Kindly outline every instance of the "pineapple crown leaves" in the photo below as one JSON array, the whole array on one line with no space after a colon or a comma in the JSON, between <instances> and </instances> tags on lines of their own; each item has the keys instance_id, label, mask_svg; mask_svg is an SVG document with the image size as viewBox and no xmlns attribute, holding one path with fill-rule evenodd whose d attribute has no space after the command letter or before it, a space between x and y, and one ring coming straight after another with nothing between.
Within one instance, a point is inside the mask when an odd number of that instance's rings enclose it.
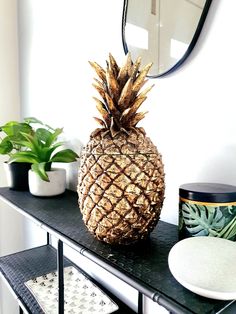
<instances>
[{"instance_id":1,"label":"pineapple crown leaves","mask_svg":"<svg viewBox=\"0 0 236 314\"><path fill-rule=\"evenodd\" d=\"M96 81L92 84L101 97L101 100L96 97L93 97L96 103L97 109L101 116L101 118L95 117L95 120L99 123L101 127L110 130L112 136L115 136L118 132L123 131L127 133L129 129L136 127L137 123L145 117L146 112L137 112L137 111L146 99L147 93L151 90L154 85L148 87L140 92L141 89L147 81L146 76L153 63L146 64L141 71L139 70L141 63L141 57L138 57L134 63L132 62L130 52L126 56L125 61L120 68L113 56L109 53L109 60L105 63L107 64L106 69L102 68L97 62L89 62L92 67L95 71L98 77L94 79Z\"/></svg>"}]
</instances>

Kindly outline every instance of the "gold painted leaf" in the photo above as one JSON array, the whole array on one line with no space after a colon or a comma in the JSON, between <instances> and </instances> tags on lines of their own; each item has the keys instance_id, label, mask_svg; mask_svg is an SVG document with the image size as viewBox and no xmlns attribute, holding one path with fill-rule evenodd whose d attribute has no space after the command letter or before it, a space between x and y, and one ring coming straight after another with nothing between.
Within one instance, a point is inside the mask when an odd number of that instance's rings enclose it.
<instances>
[{"instance_id":1,"label":"gold painted leaf","mask_svg":"<svg viewBox=\"0 0 236 314\"><path fill-rule=\"evenodd\" d=\"M144 115L148 112L140 112L138 113L137 113L133 116L132 117L129 121L128 123L128 127L135 127L139 121L140 121L146 116Z\"/></svg>"},{"instance_id":2,"label":"gold painted leaf","mask_svg":"<svg viewBox=\"0 0 236 314\"><path fill-rule=\"evenodd\" d=\"M141 57L138 57L132 67L132 71L131 76L134 81L136 77L139 70L139 69L141 62Z\"/></svg>"},{"instance_id":3,"label":"gold painted leaf","mask_svg":"<svg viewBox=\"0 0 236 314\"><path fill-rule=\"evenodd\" d=\"M119 85L115 77L114 76L113 71L108 68L107 67L106 75L106 79L109 93L113 100L117 103L117 102L119 98Z\"/></svg>"},{"instance_id":4,"label":"gold painted leaf","mask_svg":"<svg viewBox=\"0 0 236 314\"><path fill-rule=\"evenodd\" d=\"M105 128L106 126L103 120L99 119L101 118L94 117L95 121L99 123L101 126Z\"/></svg>"},{"instance_id":5,"label":"gold painted leaf","mask_svg":"<svg viewBox=\"0 0 236 314\"><path fill-rule=\"evenodd\" d=\"M94 83L92 85L98 92L104 101L106 100L104 88L103 88L99 86Z\"/></svg>"},{"instance_id":6,"label":"gold painted leaf","mask_svg":"<svg viewBox=\"0 0 236 314\"><path fill-rule=\"evenodd\" d=\"M93 68L96 72L99 78L104 82L106 82L106 76L105 71L98 63L89 61L89 63Z\"/></svg>"},{"instance_id":7,"label":"gold painted leaf","mask_svg":"<svg viewBox=\"0 0 236 314\"><path fill-rule=\"evenodd\" d=\"M108 110L106 107L106 105L101 101L95 97L92 98L96 101L97 104L96 107L99 112L101 115L107 127L109 127L111 123L111 122Z\"/></svg>"},{"instance_id":8,"label":"gold painted leaf","mask_svg":"<svg viewBox=\"0 0 236 314\"><path fill-rule=\"evenodd\" d=\"M152 63L150 63L146 65L142 70L134 82L132 91L133 91L134 94L137 94L140 89L143 85L143 83L145 80L146 76L152 65Z\"/></svg>"},{"instance_id":9,"label":"gold painted leaf","mask_svg":"<svg viewBox=\"0 0 236 314\"><path fill-rule=\"evenodd\" d=\"M146 97L147 93L156 85L154 84L148 87L140 93L137 97L137 98L141 97L139 98L143 97Z\"/></svg>"},{"instance_id":10,"label":"gold painted leaf","mask_svg":"<svg viewBox=\"0 0 236 314\"><path fill-rule=\"evenodd\" d=\"M116 61L114 57L113 57L111 53L109 53L109 64L110 68L113 72L114 77L117 78L118 75L120 70L119 66L118 66Z\"/></svg>"},{"instance_id":11,"label":"gold painted leaf","mask_svg":"<svg viewBox=\"0 0 236 314\"><path fill-rule=\"evenodd\" d=\"M132 78L129 78L129 79L126 83L122 90L119 101L118 102L118 106L121 111L124 111L127 107L128 109L131 100L132 94L132 89L133 83Z\"/></svg>"},{"instance_id":12,"label":"gold painted leaf","mask_svg":"<svg viewBox=\"0 0 236 314\"><path fill-rule=\"evenodd\" d=\"M124 63L120 69L118 76L118 83L122 89L125 84L129 76L128 75L128 74L130 70L131 65L132 67L132 62L130 53L129 52L126 56L125 62Z\"/></svg>"},{"instance_id":13,"label":"gold painted leaf","mask_svg":"<svg viewBox=\"0 0 236 314\"><path fill-rule=\"evenodd\" d=\"M119 125L119 121L120 113L118 109L116 107L112 99L109 94L105 93L106 97L106 103L109 111L114 120L114 124L115 122L118 127Z\"/></svg>"}]
</instances>

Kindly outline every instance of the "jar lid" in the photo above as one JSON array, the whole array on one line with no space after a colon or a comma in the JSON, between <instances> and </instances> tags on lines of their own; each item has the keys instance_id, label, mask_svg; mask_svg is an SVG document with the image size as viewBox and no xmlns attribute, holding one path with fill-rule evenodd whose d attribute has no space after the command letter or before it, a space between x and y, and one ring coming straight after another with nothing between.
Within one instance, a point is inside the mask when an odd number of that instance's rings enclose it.
<instances>
[{"instance_id":1,"label":"jar lid","mask_svg":"<svg viewBox=\"0 0 236 314\"><path fill-rule=\"evenodd\" d=\"M235 202L236 200L236 186L216 183L187 183L189 184L185 184L181 185L179 191L180 197L185 198L189 200L205 202L219 203L230 202Z\"/></svg>"}]
</instances>

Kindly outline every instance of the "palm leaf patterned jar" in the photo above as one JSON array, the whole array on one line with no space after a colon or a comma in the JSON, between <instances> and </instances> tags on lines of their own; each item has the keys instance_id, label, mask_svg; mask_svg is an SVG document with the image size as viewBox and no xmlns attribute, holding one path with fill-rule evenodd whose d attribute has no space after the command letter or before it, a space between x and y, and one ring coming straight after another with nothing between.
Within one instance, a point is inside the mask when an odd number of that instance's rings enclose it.
<instances>
[{"instance_id":1,"label":"palm leaf patterned jar","mask_svg":"<svg viewBox=\"0 0 236 314\"><path fill-rule=\"evenodd\" d=\"M180 186L179 192L180 196L179 209L179 234L181 239L193 236L211 236L223 238L235 241L236 239L236 186L214 183L189 183Z\"/></svg>"}]
</instances>

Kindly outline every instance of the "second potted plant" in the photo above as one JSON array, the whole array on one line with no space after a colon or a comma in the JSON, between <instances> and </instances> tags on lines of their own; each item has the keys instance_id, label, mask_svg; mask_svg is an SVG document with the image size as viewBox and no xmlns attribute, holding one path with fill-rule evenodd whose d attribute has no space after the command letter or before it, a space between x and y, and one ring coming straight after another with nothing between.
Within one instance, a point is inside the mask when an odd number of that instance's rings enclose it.
<instances>
[{"instance_id":1,"label":"second potted plant","mask_svg":"<svg viewBox=\"0 0 236 314\"><path fill-rule=\"evenodd\" d=\"M22 132L26 134L33 135L34 131L30 123L36 122L36 119L25 118L23 122L14 121L10 121L0 127L0 154L8 156L8 158L13 158L16 153L24 151L28 148L23 145L24 138ZM7 179L8 185L10 189L19 190L28 190L28 172L31 167L31 161L21 162L11 162L11 164L8 160L4 162L4 167Z\"/></svg>"},{"instance_id":2,"label":"second potted plant","mask_svg":"<svg viewBox=\"0 0 236 314\"><path fill-rule=\"evenodd\" d=\"M22 132L21 133L24 138L23 144L27 147L27 150L16 153L10 158L9 162L25 162L32 163L31 169L29 172L29 188L32 195L39 196L52 196L61 194L65 191L66 181L66 174L65 169L57 168L52 168L52 163L58 162L63 163L74 162L79 157L72 149L62 149L63 142L58 142L58 137L63 131L62 127L54 129L47 125L43 125L34 132L34 134L30 134Z\"/></svg>"}]
</instances>

